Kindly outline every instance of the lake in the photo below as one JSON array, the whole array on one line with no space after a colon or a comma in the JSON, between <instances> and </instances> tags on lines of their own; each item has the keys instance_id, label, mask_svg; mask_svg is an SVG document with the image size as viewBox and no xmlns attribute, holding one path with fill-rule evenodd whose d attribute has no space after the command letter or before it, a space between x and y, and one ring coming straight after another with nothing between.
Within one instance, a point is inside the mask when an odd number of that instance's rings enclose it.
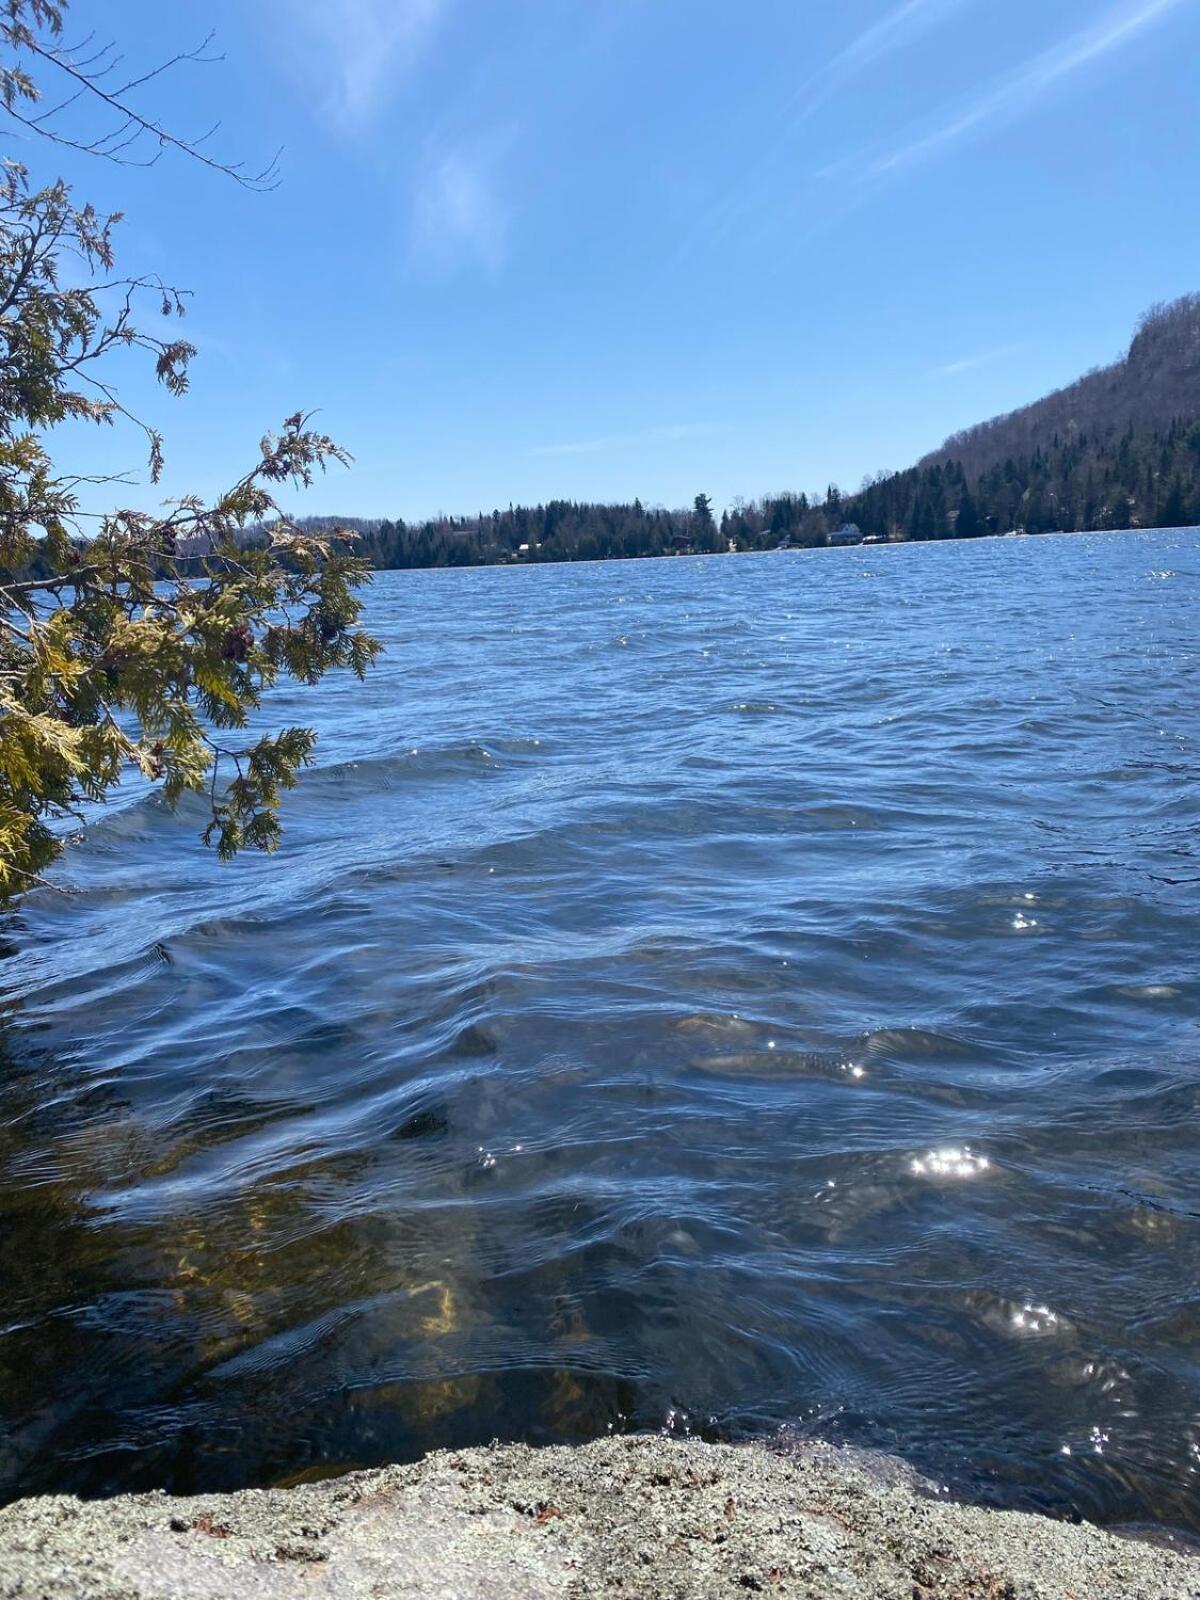
<instances>
[{"instance_id":1,"label":"lake","mask_svg":"<svg viewBox=\"0 0 1200 1600\"><path fill-rule=\"evenodd\" d=\"M270 719L319 727L318 765L287 803L281 853L222 866L197 846L202 810L132 788L58 869L74 895L34 894L6 927L0 1139L0 1493L195 1490L284 1482L500 1436L539 1442L650 1428L736 1439L798 1430L901 1454L960 1494L1109 1521L1200 1526L1200 646L1200 532L1163 531L595 565L380 574L367 617L388 651L364 688L343 680L272 695Z\"/></svg>"}]
</instances>

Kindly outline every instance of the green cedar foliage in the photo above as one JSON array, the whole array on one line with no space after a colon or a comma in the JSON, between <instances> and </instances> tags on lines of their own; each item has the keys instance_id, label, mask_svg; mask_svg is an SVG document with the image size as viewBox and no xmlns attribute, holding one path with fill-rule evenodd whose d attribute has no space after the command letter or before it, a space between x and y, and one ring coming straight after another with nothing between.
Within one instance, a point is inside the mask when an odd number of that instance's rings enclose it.
<instances>
[{"instance_id":1,"label":"green cedar foliage","mask_svg":"<svg viewBox=\"0 0 1200 1600\"><path fill-rule=\"evenodd\" d=\"M146 332L139 315L149 309L174 323L184 310L182 293L154 278L120 276L114 261L114 217L77 203L61 181L35 189L24 167L10 161L0 171L0 903L36 884L63 847L63 824L84 800L103 801L133 767L176 802L186 789L206 794L211 813L203 837L227 858L243 847L272 850L279 840L279 800L312 756L314 735L303 727L246 735L265 690L283 676L312 685L332 668L348 668L362 678L378 647L357 625L368 567L336 531L307 532L288 521L275 502L281 486L306 484L345 453L298 412L260 442L256 461L212 506L186 497L154 515L121 509L103 517L91 538L81 536L81 491L101 485L64 469L51 454L55 426L75 420L107 427L130 418L106 374L105 358L130 349L146 354L169 393L184 394L193 347L177 335ZM0 108L37 131L38 86L28 63L55 64L64 8L45 0L0 0ZM164 452L157 430L145 428L152 481L158 481Z\"/></svg>"}]
</instances>

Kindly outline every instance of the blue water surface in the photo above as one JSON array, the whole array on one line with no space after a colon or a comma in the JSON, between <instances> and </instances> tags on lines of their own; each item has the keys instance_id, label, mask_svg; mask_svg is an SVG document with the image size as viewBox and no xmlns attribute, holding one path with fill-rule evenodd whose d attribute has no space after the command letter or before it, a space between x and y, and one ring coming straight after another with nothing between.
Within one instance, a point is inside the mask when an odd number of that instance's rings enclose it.
<instances>
[{"instance_id":1,"label":"blue water surface","mask_svg":"<svg viewBox=\"0 0 1200 1600\"><path fill-rule=\"evenodd\" d=\"M0 1491L190 1489L279 1482L498 1436L541 1441L652 1427L738 1438L796 1428L899 1452L962 1493L1107 1519L1200 1525L1200 679L1200 533L1165 531L594 565L379 574L367 618L388 649L365 687L348 680L273 693L266 721L318 727L318 763L287 802L280 854L222 865L198 846L199 802L174 812L137 787L86 831L56 873L73 894L35 893L7 927L5 1059L0 1077Z\"/></svg>"}]
</instances>

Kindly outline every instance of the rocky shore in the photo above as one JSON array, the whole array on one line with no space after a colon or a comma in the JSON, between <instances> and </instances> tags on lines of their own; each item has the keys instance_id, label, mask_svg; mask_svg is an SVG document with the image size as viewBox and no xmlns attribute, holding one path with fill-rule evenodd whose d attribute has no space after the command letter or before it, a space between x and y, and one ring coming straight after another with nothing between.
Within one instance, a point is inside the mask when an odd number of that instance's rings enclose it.
<instances>
[{"instance_id":1,"label":"rocky shore","mask_svg":"<svg viewBox=\"0 0 1200 1600\"><path fill-rule=\"evenodd\" d=\"M639 1437L606 1439L577 1449L501 1446L435 1454L415 1465L387 1468L297 1488L174 1499L159 1493L89 1503L58 1496L19 1502L0 1511L0 1597L7 1600L293 1600L304 1597L368 1600L543 1600L617 1596L635 1600L702 1600L760 1594L787 1600L1181 1600L1200 1598L1200 1559L1117 1537L1098 1529L938 1501L901 1471L879 1472L864 1458L820 1446L783 1454L755 1446L718 1446Z\"/></svg>"}]
</instances>

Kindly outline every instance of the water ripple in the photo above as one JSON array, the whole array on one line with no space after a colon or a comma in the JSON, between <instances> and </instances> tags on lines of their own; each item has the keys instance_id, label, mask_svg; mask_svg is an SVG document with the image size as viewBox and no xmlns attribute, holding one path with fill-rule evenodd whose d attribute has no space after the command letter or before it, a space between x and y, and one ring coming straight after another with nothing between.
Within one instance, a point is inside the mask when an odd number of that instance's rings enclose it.
<instances>
[{"instance_id":1,"label":"water ripple","mask_svg":"<svg viewBox=\"0 0 1200 1600\"><path fill-rule=\"evenodd\" d=\"M1194 693L1200 537L1175 532L700 561L380 576L369 605L389 651L367 684L280 689L265 714L319 725L318 763L289 802L281 854L223 867L195 848L202 807L171 812L135 782L121 806L93 820L61 871L73 896L33 895L6 929L7 1052L0 1094L0 1491L211 1488L289 1479L499 1436L545 1441L642 1426L735 1437L798 1428L909 1456L937 1481L1008 1504L1198 1527L1200 1207L1196 1201L1200 984L1192 951L1200 894L1200 720Z\"/></svg>"}]
</instances>

